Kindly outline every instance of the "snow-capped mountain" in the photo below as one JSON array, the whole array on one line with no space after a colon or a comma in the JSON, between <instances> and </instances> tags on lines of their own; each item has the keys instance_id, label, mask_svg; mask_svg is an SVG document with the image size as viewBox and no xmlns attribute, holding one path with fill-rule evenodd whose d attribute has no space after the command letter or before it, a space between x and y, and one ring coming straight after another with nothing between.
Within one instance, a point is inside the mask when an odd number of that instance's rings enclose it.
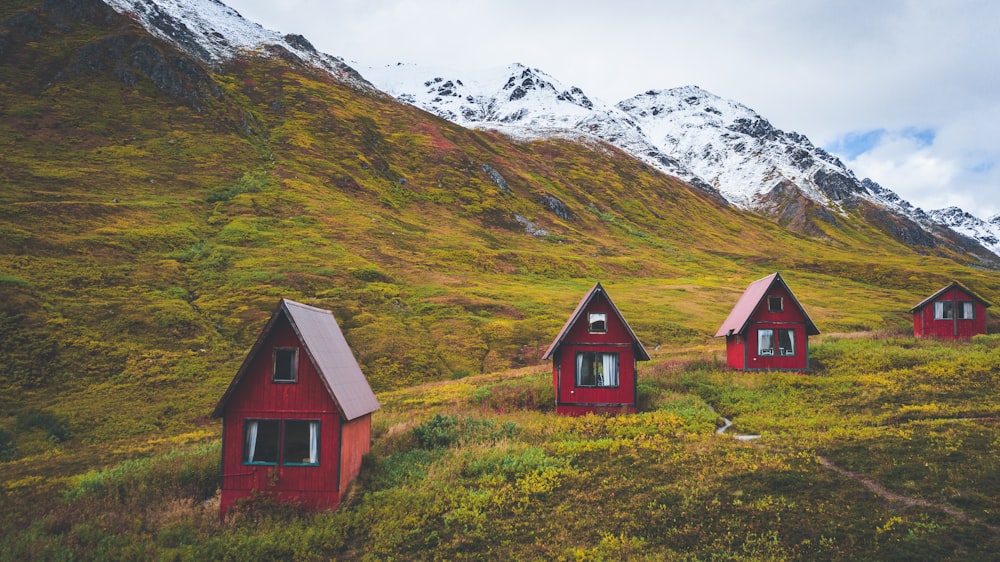
<instances>
[{"instance_id":1,"label":"snow-capped mountain","mask_svg":"<svg viewBox=\"0 0 1000 562\"><path fill-rule=\"evenodd\" d=\"M860 202L870 203L896 216L894 231L907 231L901 238L908 242L938 234L943 226L1000 255L1000 217L985 222L963 211L950 209L927 213L901 199L897 194L867 179L860 180L836 158L797 133L779 130L750 108L693 86L646 92L612 105L590 97L578 87L568 87L540 70L517 64L472 76L402 64L364 70L364 78L339 58L318 52L302 35L282 35L249 21L218 0L105 0L113 9L134 19L154 34L211 66L249 52L291 56L364 88L374 87L420 108L467 127L495 129L518 138L562 137L585 142L600 140L613 145L656 168L715 195L738 207L787 218L789 201L811 200L833 216Z\"/></svg>"},{"instance_id":2,"label":"snow-capped mountain","mask_svg":"<svg viewBox=\"0 0 1000 562\"><path fill-rule=\"evenodd\" d=\"M957 207L951 207L944 209L931 211L927 213L934 222L944 225L957 232L975 240L985 247L1000 255L1000 215L996 215L985 221L976 217Z\"/></svg>"},{"instance_id":3,"label":"snow-capped mountain","mask_svg":"<svg viewBox=\"0 0 1000 562\"><path fill-rule=\"evenodd\" d=\"M242 17L237 11L217 0L103 0L114 10L137 21L152 34L175 45L183 51L209 65L213 65L247 52L268 52L277 47L291 53L303 61L323 69L341 79L364 84L359 75L339 58L319 52L303 36L291 34L282 36Z\"/></svg>"},{"instance_id":4,"label":"snow-capped mountain","mask_svg":"<svg viewBox=\"0 0 1000 562\"><path fill-rule=\"evenodd\" d=\"M998 234L995 223L978 220L973 228L970 221L955 222L946 212L928 213L911 205L892 191L868 179L859 180L839 159L813 144L803 135L774 128L766 119L748 107L693 86L648 91L611 106L586 95L579 87L567 87L542 71L517 64L470 79L451 73L403 64L362 70L376 87L404 101L464 126L494 129L522 138L569 137L595 137L610 143L657 168L722 197L734 206L780 216L786 211L778 207L797 194L834 213L865 201L898 216L892 229L905 242L929 245L942 226L974 240L1000 256L1000 248L991 242Z\"/></svg>"}]
</instances>

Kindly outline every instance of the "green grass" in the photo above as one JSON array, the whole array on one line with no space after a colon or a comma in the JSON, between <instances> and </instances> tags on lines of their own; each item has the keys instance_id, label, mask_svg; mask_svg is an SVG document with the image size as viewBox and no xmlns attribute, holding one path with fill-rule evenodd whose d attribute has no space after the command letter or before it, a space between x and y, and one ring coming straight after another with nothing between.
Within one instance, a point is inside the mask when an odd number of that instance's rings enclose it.
<instances>
[{"instance_id":1,"label":"green grass","mask_svg":"<svg viewBox=\"0 0 1000 562\"><path fill-rule=\"evenodd\" d=\"M814 346L824 363L812 374L730 372L698 352L685 361L662 355L640 369L644 405L636 415L563 417L522 397L538 395L548 374L539 367L379 393L382 409L375 415L373 448L345 504L338 512L310 513L258 497L223 523L217 517L218 438L216 431L150 444L130 460L84 471L50 486L49 509L4 538L4 551L14 558L216 558L503 559L962 560L991 560L1000 546L997 444L1000 440L1000 403L994 389L1000 337L992 336L961 344L893 339L832 339ZM973 357L955 376L959 384L942 391L934 386L938 362ZM879 497L857 480L823 466L818 458L873 481L913 504ZM742 441L714 433L721 420L719 411L735 421L730 433L760 433L758 440ZM6 479L8 495L41 483ZM903 380L914 388L904 398L896 391ZM962 389L982 384L990 387L973 393Z\"/></svg>"}]
</instances>

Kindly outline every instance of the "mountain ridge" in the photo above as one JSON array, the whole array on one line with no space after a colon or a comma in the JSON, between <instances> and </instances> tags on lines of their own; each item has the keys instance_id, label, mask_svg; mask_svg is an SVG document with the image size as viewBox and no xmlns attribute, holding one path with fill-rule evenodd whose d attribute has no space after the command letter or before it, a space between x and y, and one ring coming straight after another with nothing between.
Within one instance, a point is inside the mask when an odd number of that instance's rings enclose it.
<instances>
[{"instance_id":1,"label":"mountain ridge","mask_svg":"<svg viewBox=\"0 0 1000 562\"><path fill-rule=\"evenodd\" d=\"M992 219L957 223L948 219L952 214L918 210L887 188L871 189L874 182L858 179L842 162L798 133L778 130L755 111L694 86L648 91L612 105L590 98L578 86L567 87L541 70L515 63L491 76L485 72L471 79L403 64L364 69L364 77L340 58L318 52L304 37L267 30L217 0L108 0L108 5L142 23L148 30L211 65L251 50L278 49L360 87L378 89L462 126L494 128L516 138L595 138L611 143L642 161L738 207L764 213L794 227L817 233L798 203L788 208L788 190L792 188L835 215L843 211L844 199L861 199L900 216L891 220L913 223L940 243L965 248L985 262L1000 263L1000 229ZM785 184L777 194L768 195L778 184ZM923 237L907 236L904 241Z\"/></svg>"}]
</instances>

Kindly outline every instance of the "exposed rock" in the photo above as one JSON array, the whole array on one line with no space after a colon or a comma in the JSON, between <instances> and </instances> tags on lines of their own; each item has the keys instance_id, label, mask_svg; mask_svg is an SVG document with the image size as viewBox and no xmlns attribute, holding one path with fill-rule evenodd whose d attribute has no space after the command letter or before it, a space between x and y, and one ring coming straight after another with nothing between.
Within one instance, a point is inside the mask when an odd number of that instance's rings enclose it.
<instances>
[{"instance_id":1,"label":"exposed rock","mask_svg":"<svg viewBox=\"0 0 1000 562\"><path fill-rule=\"evenodd\" d=\"M851 196L862 192L863 191L857 180L845 173L833 172L821 168L815 172L812 179L817 186L829 197L835 201L841 201Z\"/></svg>"},{"instance_id":2,"label":"exposed rock","mask_svg":"<svg viewBox=\"0 0 1000 562\"><path fill-rule=\"evenodd\" d=\"M500 189L504 193L508 195L514 195L507 184L507 183L499 172L487 164L483 164L481 168Z\"/></svg>"},{"instance_id":3,"label":"exposed rock","mask_svg":"<svg viewBox=\"0 0 1000 562\"><path fill-rule=\"evenodd\" d=\"M290 45L299 49L313 53L317 52L315 48L304 36L297 34L288 34L284 36L285 41Z\"/></svg>"},{"instance_id":4,"label":"exposed rock","mask_svg":"<svg viewBox=\"0 0 1000 562\"><path fill-rule=\"evenodd\" d=\"M550 194L543 194L541 198L541 203L550 210L557 216L565 220L573 220L575 217L566 205L558 198Z\"/></svg>"}]
</instances>

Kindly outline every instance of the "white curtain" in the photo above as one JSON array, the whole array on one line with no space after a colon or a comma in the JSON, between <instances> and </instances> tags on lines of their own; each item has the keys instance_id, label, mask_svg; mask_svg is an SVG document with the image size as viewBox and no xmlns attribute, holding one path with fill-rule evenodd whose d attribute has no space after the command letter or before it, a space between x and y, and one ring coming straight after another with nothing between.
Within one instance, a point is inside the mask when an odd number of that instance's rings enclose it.
<instances>
[{"instance_id":1,"label":"white curtain","mask_svg":"<svg viewBox=\"0 0 1000 562\"><path fill-rule=\"evenodd\" d=\"M944 302L934 302L934 311L935 309L934 315L935 319L944 319Z\"/></svg>"},{"instance_id":2,"label":"white curtain","mask_svg":"<svg viewBox=\"0 0 1000 562\"><path fill-rule=\"evenodd\" d=\"M795 345L795 333L792 329L787 331L788 336L789 346L788 355L794 355Z\"/></svg>"},{"instance_id":3,"label":"white curtain","mask_svg":"<svg viewBox=\"0 0 1000 562\"><path fill-rule=\"evenodd\" d=\"M582 385L583 381L583 375L584 353L576 353L576 381L577 385Z\"/></svg>"},{"instance_id":4,"label":"white curtain","mask_svg":"<svg viewBox=\"0 0 1000 562\"><path fill-rule=\"evenodd\" d=\"M758 330L758 355L774 355L774 341L773 330Z\"/></svg>"},{"instance_id":5,"label":"white curtain","mask_svg":"<svg viewBox=\"0 0 1000 562\"><path fill-rule=\"evenodd\" d=\"M310 464L318 464L318 443L319 423L314 421L309 423L309 460Z\"/></svg>"},{"instance_id":6,"label":"white curtain","mask_svg":"<svg viewBox=\"0 0 1000 562\"><path fill-rule=\"evenodd\" d=\"M252 463L254 460L258 429L258 421L249 421L247 425L247 457L246 462Z\"/></svg>"},{"instance_id":7,"label":"white curtain","mask_svg":"<svg viewBox=\"0 0 1000 562\"><path fill-rule=\"evenodd\" d=\"M970 302L962 302L963 308L963 314L962 319L970 319L974 318L974 303Z\"/></svg>"},{"instance_id":8,"label":"white curtain","mask_svg":"<svg viewBox=\"0 0 1000 562\"><path fill-rule=\"evenodd\" d=\"M613 387L618 385L617 353L604 353L602 359L603 366L604 382L603 386L608 386Z\"/></svg>"}]
</instances>

